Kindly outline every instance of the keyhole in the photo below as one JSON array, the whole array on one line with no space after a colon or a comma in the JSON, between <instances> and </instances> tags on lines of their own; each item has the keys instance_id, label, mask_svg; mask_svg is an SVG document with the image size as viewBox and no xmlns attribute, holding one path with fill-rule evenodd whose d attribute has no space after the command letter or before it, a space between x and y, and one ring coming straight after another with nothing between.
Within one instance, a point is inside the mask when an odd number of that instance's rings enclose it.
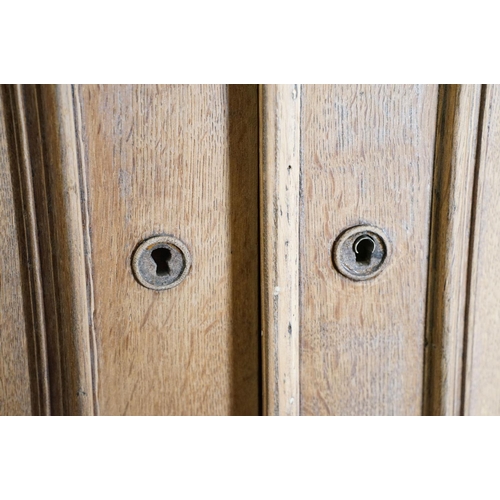
<instances>
[{"instance_id":1,"label":"keyhole","mask_svg":"<svg viewBox=\"0 0 500 500\"><path fill-rule=\"evenodd\" d=\"M353 248L356 255L356 262L365 265L369 265L371 260L372 255L375 248L375 242L371 237L367 236L362 236L354 242Z\"/></svg>"},{"instance_id":2,"label":"keyhole","mask_svg":"<svg viewBox=\"0 0 500 500\"><path fill-rule=\"evenodd\" d=\"M172 255L170 250L166 248L162 247L156 249L151 252L151 256L157 266L156 271L156 276L165 276L170 274L170 268L168 262L171 259Z\"/></svg>"}]
</instances>

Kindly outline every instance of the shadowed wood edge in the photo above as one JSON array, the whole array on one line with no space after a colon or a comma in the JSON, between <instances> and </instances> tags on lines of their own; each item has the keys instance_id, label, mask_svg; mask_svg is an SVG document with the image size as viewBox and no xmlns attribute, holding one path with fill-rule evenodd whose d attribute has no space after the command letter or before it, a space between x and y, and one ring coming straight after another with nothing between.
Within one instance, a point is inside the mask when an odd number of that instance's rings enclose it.
<instances>
[{"instance_id":1,"label":"shadowed wood edge","mask_svg":"<svg viewBox=\"0 0 500 500\"><path fill-rule=\"evenodd\" d=\"M462 362L464 342L464 326L466 310L467 274L476 149L481 90L481 85L441 85L439 92L433 187L428 283L424 376L423 415L459 415L462 395Z\"/></svg>"}]
</instances>

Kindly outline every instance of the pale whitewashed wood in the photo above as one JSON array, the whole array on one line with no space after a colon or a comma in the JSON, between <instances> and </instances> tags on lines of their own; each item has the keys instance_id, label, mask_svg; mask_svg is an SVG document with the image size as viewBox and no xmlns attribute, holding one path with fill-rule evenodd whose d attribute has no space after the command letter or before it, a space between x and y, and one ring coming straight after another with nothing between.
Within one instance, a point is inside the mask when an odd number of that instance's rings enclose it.
<instances>
[{"instance_id":1,"label":"pale whitewashed wood","mask_svg":"<svg viewBox=\"0 0 500 500\"><path fill-rule=\"evenodd\" d=\"M465 379L465 392L463 412L467 415L500 415L500 261L497 256L500 242L500 85L487 85L485 91L482 121L480 131L480 142L477 177L474 204L473 227L473 241L471 247L471 263L469 281L469 297L467 331L467 359Z\"/></svg>"},{"instance_id":2,"label":"pale whitewashed wood","mask_svg":"<svg viewBox=\"0 0 500 500\"><path fill-rule=\"evenodd\" d=\"M262 260L261 272L262 320L264 370L264 411L269 415L298 415L300 406L299 377L299 235L300 145L300 85L262 85L261 90L261 238Z\"/></svg>"},{"instance_id":3,"label":"pale whitewashed wood","mask_svg":"<svg viewBox=\"0 0 500 500\"><path fill-rule=\"evenodd\" d=\"M304 85L302 93L302 159L303 213L300 230L301 329L300 376L301 414L358 415L418 415L422 413L424 337L431 195L438 87L434 85L328 85L314 86ZM342 276L334 269L331 252L334 241L344 229L359 224L372 224L384 230L392 247L392 256L385 270L373 280L356 282Z\"/></svg>"},{"instance_id":4,"label":"pale whitewashed wood","mask_svg":"<svg viewBox=\"0 0 500 500\"><path fill-rule=\"evenodd\" d=\"M462 366L467 286L467 272L471 213L481 89L481 85L444 85L440 87L434 181L433 185L433 199L429 277L428 282L426 351L426 375L424 405L424 413L432 415L460 415L462 398Z\"/></svg>"}]
</instances>

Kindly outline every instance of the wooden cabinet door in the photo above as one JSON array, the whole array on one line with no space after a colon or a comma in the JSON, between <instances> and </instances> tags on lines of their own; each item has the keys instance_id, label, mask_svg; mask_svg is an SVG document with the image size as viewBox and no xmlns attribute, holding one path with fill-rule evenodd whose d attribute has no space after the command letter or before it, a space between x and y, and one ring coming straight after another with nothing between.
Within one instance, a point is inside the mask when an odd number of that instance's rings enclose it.
<instances>
[{"instance_id":1,"label":"wooden cabinet door","mask_svg":"<svg viewBox=\"0 0 500 500\"><path fill-rule=\"evenodd\" d=\"M2 336L0 400L3 413L42 413L78 415L188 415L259 414L259 379L258 120L258 87L254 85L59 86L5 87L2 103L2 191L2 223L7 233L2 254ZM159 235L171 235L183 241L193 257L189 276L176 288L158 291L145 288L135 280L131 265L133 250L145 239ZM40 315L40 325L31 319L31 305ZM30 348L30 343L47 345L46 350Z\"/></svg>"},{"instance_id":2,"label":"wooden cabinet door","mask_svg":"<svg viewBox=\"0 0 500 500\"><path fill-rule=\"evenodd\" d=\"M0 415L423 415L499 414L500 296L496 282L500 276L495 250L500 244L500 180L496 165L500 156L500 87L489 85L3 85L0 103L0 221L3 236L0 263ZM180 251L184 279L162 290L149 287L145 273L162 282L175 272L171 250ZM158 236L170 241L157 260L148 241ZM139 266L139 250L145 249L144 266Z\"/></svg>"}]
</instances>

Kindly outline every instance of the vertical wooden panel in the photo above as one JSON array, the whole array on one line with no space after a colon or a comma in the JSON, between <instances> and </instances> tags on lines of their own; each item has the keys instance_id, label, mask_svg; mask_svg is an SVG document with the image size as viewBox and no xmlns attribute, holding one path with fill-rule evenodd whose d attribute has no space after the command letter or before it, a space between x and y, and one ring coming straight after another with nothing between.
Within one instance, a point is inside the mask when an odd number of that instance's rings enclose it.
<instances>
[{"instance_id":1,"label":"vertical wooden panel","mask_svg":"<svg viewBox=\"0 0 500 500\"><path fill-rule=\"evenodd\" d=\"M500 290L498 284L500 273L500 261L497 255L500 244L500 170L499 166L500 150L500 85L488 85L485 92L477 175L473 223L473 241L471 247L471 263L469 281L469 300L467 330L467 359L465 381L464 413L474 415L500 415Z\"/></svg>"},{"instance_id":2,"label":"vertical wooden panel","mask_svg":"<svg viewBox=\"0 0 500 500\"><path fill-rule=\"evenodd\" d=\"M30 415L32 411L32 403L28 348L28 337L31 333L30 323L25 320L30 314L29 305L25 304L23 293L22 268L25 263L23 243L23 218L15 211L21 207L20 186L15 154L12 150L12 116L10 112L10 91L3 85L0 103L0 232L1 236L0 241L0 415Z\"/></svg>"},{"instance_id":3,"label":"vertical wooden panel","mask_svg":"<svg viewBox=\"0 0 500 500\"><path fill-rule=\"evenodd\" d=\"M423 365L429 228L438 86L334 86L304 86L302 99L303 119L303 222L301 226L301 398L301 414L363 415L388 414L417 415L422 413ZM343 277L333 268L331 250L335 239L345 228L360 224L371 224L385 230L392 247L392 255L386 269L373 280L356 282Z\"/></svg>"},{"instance_id":4,"label":"vertical wooden panel","mask_svg":"<svg viewBox=\"0 0 500 500\"><path fill-rule=\"evenodd\" d=\"M299 410L299 213L300 163L300 85L264 85L261 89L261 193L262 303L265 374L264 392L265 396L264 408L267 415L297 415Z\"/></svg>"},{"instance_id":5,"label":"vertical wooden panel","mask_svg":"<svg viewBox=\"0 0 500 500\"><path fill-rule=\"evenodd\" d=\"M456 415L460 413L462 397L462 367L469 246L470 222L475 165L481 85L443 85L440 89L433 192L430 261L428 284L426 352L426 374L424 406L424 413L432 415Z\"/></svg>"},{"instance_id":6,"label":"vertical wooden panel","mask_svg":"<svg viewBox=\"0 0 500 500\"><path fill-rule=\"evenodd\" d=\"M257 414L259 405L258 386L258 160L257 87L253 86L82 86L77 89L88 187L93 301L93 318L97 347L99 409L101 414ZM132 275L130 263L133 250L143 239L158 234L170 234L183 240L192 253L193 265L187 279L178 287L160 292L149 290L138 284Z\"/></svg>"}]
</instances>

